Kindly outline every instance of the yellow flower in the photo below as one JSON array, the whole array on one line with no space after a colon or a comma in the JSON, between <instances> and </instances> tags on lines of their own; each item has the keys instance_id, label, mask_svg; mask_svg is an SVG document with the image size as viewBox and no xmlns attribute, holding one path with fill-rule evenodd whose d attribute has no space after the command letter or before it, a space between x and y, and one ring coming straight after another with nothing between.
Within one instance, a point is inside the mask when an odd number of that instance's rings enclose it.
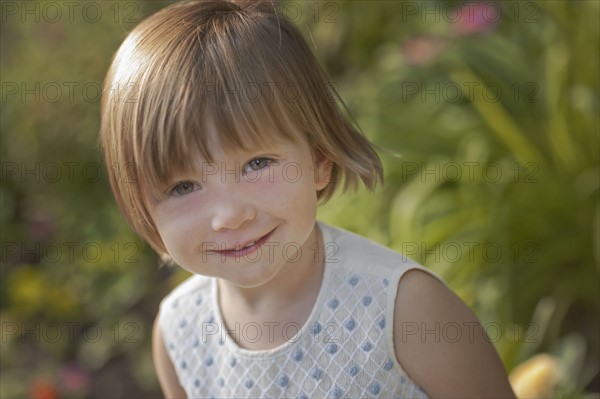
<instances>
[{"instance_id":1,"label":"yellow flower","mask_svg":"<svg viewBox=\"0 0 600 399\"><path fill-rule=\"evenodd\" d=\"M542 353L534 356L514 368L511 372L509 376L510 383L516 396L520 399L541 398L549 398L553 397L555 387L559 377L559 364L556 358L548 354Z\"/></svg>"}]
</instances>

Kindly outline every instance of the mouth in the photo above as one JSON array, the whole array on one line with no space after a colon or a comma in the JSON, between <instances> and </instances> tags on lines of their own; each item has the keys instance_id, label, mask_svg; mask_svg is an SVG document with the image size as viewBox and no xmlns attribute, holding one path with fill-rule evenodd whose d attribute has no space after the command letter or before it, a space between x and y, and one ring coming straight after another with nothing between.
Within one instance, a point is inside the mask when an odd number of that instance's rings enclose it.
<instances>
[{"instance_id":1,"label":"mouth","mask_svg":"<svg viewBox=\"0 0 600 399\"><path fill-rule=\"evenodd\" d=\"M236 244L234 248L227 249L215 251L213 251L227 257L240 257L248 255L258 250L272 235L276 228L275 228L263 236L253 240L251 240L243 244Z\"/></svg>"}]
</instances>

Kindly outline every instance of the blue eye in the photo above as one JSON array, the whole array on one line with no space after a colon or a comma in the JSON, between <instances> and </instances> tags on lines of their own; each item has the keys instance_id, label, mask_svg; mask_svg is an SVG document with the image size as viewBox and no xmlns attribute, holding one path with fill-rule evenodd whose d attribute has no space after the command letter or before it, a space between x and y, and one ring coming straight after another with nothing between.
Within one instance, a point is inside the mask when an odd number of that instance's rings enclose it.
<instances>
[{"instance_id":1,"label":"blue eye","mask_svg":"<svg viewBox=\"0 0 600 399\"><path fill-rule=\"evenodd\" d=\"M247 163L247 168L246 166L247 171L257 171L266 167L272 164L273 160L269 158L256 158Z\"/></svg>"},{"instance_id":2,"label":"blue eye","mask_svg":"<svg viewBox=\"0 0 600 399\"><path fill-rule=\"evenodd\" d=\"M179 196L183 196L192 193L194 190L196 185L193 182L189 181L184 181L179 183L170 190L169 193L170 195Z\"/></svg>"}]
</instances>

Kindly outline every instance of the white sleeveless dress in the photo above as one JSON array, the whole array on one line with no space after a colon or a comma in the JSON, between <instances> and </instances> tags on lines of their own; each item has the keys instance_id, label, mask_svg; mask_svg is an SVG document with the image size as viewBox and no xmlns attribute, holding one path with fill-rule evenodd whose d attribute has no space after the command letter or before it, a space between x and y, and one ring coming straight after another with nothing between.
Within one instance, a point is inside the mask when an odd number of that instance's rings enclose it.
<instances>
[{"instance_id":1,"label":"white sleeveless dress","mask_svg":"<svg viewBox=\"0 0 600 399\"><path fill-rule=\"evenodd\" d=\"M323 281L314 307L304 326L294 325L284 326L283 332L288 332L289 340L284 344L271 350L251 350L240 348L226 330L218 307L216 278L194 275L175 288L161 303L159 323L169 355L173 363L181 385L189 398L428 398L425 392L408 377L396 359L393 343L393 313L399 279L408 270L417 268L434 274L406 257L356 234L318 222L323 235L326 258ZM249 335L255 334L259 326L246 325L239 332Z\"/></svg>"}]
</instances>

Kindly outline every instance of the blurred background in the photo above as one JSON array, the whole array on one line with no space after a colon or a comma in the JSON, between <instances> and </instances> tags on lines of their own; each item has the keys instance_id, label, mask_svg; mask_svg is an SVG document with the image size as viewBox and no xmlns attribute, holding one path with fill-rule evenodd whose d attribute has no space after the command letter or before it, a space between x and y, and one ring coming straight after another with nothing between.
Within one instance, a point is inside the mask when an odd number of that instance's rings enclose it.
<instances>
[{"instance_id":1,"label":"blurred background","mask_svg":"<svg viewBox=\"0 0 600 399\"><path fill-rule=\"evenodd\" d=\"M282 12L302 30L363 132L379 146L386 169L384 186L372 194L363 191L336 197L320 209L320 220L363 234L418 261L440 274L463 300L473 308L498 351L519 397L599 398L599 274L599 31L600 1L584 1L453 2L423 1L282 2ZM160 299L188 275L181 270L160 268L156 255L128 229L113 202L97 142L101 85L112 56L128 32L145 17L170 3L166 1L2 1L0 33L1 55L1 292L0 398L120 398L161 396L151 362L150 331Z\"/></svg>"}]
</instances>

